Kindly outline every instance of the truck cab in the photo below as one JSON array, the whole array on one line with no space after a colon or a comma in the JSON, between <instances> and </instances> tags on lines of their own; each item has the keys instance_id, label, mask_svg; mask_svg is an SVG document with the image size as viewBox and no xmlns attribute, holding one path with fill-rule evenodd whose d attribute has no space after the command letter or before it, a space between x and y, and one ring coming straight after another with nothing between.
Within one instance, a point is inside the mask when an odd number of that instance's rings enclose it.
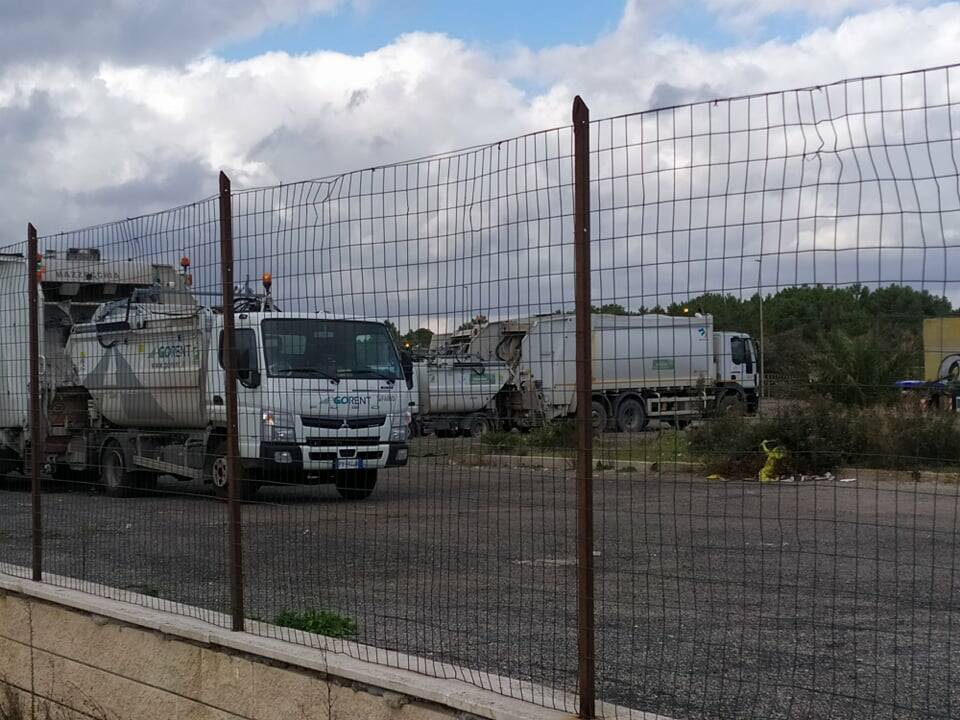
<instances>
[{"instance_id":1,"label":"truck cab","mask_svg":"<svg viewBox=\"0 0 960 720\"><path fill-rule=\"evenodd\" d=\"M756 345L750 335L738 332L715 332L714 337L715 361L717 374L716 381L719 386L729 388L728 397L734 397L729 393L736 393L736 401L745 405L744 409L749 413L757 412L758 404L758 393L760 385L760 370Z\"/></svg>"},{"instance_id":2,"label":"truck cab","mask_svg":"<svg viewBox=\"0 0 960 720\"><path fill-rule=\"evenodd\" d=\"M355 472L369 479L381 468L403 465L407 463L410 413L404 401L408 395L398 353L386 327L377 321L343 318L325 314L292 314L276 312L248 312L235 315L240 456L245 467L266 481L289 482L331 479L338 473ZM223 391L222 315L215 318L217 341L210 344L208 400L211 418L225 414Z\"/></svg>"}]
</instances>

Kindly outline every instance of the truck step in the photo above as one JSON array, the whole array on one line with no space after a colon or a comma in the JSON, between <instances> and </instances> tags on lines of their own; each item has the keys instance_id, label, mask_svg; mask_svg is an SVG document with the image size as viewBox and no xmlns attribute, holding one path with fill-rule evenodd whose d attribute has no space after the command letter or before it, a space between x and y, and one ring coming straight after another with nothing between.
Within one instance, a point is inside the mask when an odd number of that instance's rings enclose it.
<instances>
[{"instance_id":1,"label":"truck step","mask_svg":"<svg viewBox=\"0 0 960 720\"><path fill-rule=\"evenodd\" d=\"M202 474L201 470L173 463L153 459L137 455L133 457L133 463L138 466L166 474L185 477L195 480L202 480Z\"/></svg>"}]
</instances>

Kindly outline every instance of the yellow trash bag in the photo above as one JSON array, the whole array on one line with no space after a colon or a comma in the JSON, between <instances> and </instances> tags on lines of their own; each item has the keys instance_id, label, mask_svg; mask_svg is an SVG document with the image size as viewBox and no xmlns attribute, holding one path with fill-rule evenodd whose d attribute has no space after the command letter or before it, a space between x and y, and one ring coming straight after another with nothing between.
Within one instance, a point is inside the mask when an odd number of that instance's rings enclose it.
<instances>
[{"instance_id":1,"label":"yellow trash bag","mask_svg":"<svg viewBox=\"0 0 960 720\"><path fill-rule=\"evenodd\" d=\"M777 470L777 463L785 458L785 451L779 446L769 447L770 441L764 440L761 444L762 450L766 453L767 457L766 462L759 472L759 481L762 483L769 483L776 482L780 476Z\"/></svg>"}]
</instances>

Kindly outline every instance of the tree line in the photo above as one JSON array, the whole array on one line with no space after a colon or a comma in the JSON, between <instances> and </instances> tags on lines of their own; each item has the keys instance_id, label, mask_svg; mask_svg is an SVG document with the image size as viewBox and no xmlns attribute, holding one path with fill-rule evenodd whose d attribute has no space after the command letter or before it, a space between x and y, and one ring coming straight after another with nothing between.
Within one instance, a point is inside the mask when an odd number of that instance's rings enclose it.
<instances>
[{"instance_id":1,"label":"tree line","mask_svg":"<svg viewBox=\"0 0 960 720\"><path fill-rule=\"evenodd\" d=\"M896 380L923 377L922 319L952 314L954 309L949 299L907 286L893 285L875 289L856 284L845 287L807 286L789 287L763 297L764 354L765 374L780 379L783 394L809 394L811 383L827 397L846 404L867 405L895 395L893 384ZM663 307L665 314L680 316L698 312L713 315L715 329L746 332L760 341L760 294L743 299L730 294L708 293ZM641 308L631 312L616 303L595 307L596 311L617 314L640 314L661 310Z\"/></svg>"}]
</instances>

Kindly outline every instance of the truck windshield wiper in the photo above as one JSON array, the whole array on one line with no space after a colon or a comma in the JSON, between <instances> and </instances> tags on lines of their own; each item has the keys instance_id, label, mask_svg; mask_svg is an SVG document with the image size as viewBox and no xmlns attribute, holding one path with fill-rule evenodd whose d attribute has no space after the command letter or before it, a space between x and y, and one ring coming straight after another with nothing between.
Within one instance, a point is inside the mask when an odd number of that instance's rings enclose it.
<instances>
[{"instance_id":1,"label":"truck windshield wiper","mask_svg":"<svg viewBox=\"0 0 960 720\"><path fill-rule=\"evenodd\" d=\"M319 369L314 367L292 367L284 371L287 373L312 373L330 380L334 382L339 382L340 378L336 375Z\"/></svg>"},{"instance_id":2,"label":"truck windshield wiper","mask_svg":"<svg viewBox=\"0 0 960 720\"><path fill-rule=\"evenodd\" d=\"M370 367L358 368L350 370L351 375L356 375L360 374L371 375L389 382L396 382L396 376L390 375Z\"/></svg>"}]
</instances>

